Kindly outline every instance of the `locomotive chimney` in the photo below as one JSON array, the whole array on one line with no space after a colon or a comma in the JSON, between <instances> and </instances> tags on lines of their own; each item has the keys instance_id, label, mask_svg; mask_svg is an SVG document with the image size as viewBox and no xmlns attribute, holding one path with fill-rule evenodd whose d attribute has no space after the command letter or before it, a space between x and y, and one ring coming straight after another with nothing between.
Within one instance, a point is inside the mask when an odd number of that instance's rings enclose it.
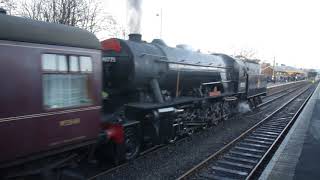
<instances>
[{"instance_id":1,"label":"locomotive chimney","mask_svg":"<svg viewBox=\"0 0 320 180\"><path fill-rule=\"evenodd\" d=\"M0 14L2 14L6 15L7 13L5 9L1 8L0 9Z\"/></svg>"},{"instance_id":2,"label":"locomotive chimney","mask_svg":"<svg viewBox=\"0 0 320 180\"><path fill-rule=\"evenodd\" d=\"M129 34L129 40L139 42L141 41L142 35L137 33L131 33L133 34Z\"/></svg>"}]
</instances>

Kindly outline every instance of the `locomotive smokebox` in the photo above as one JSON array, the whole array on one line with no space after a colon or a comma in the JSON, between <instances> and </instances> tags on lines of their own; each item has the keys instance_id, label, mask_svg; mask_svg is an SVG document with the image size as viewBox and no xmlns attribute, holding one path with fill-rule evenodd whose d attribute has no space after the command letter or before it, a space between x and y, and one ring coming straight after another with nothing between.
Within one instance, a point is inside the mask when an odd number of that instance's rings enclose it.
<instances>
[{"instance_id":1,"label":"locomotive smokebox","mask_svg":"<svg viewBox=\"0 0 320 180\"><path fill-rule=\"evenodd\" d=\"M133 41L140 42L142 38L142 35L137 33L131 33L133 34L129 34L129 40Z\"/></svg>"}]
</instances>

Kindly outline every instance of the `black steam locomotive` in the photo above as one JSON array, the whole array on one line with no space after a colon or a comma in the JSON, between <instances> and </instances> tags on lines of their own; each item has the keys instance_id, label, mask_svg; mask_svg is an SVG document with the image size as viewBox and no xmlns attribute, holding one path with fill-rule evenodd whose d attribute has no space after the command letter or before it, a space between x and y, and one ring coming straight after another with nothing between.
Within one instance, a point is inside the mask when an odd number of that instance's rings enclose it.
<instances>
[{"instance_id":1,"label":"black steam locomotive","mask_svg":"<svg viewBox=\"0 0 320 180\"><path fill-rule=\"evenodd\" d=\"M141 148L172 141L186 134L191 134L196 130L215 124L231 115L240 101L250 101L252 105L260 102L259 97L266 93L266 82L259 74L259 65L253 62L237 60L222 54L207 55L180 48L167 47L162 40L155 40L151 43L142 42L140 34L131 35L130 40L110 39L100 42L92 33L73 27L36 21L7 15L0 13L0 73L1 92L0 97L0 179L21 178L31 176L33 180L37 174L43 177L70 177L75 166L81 162L89 162L93 164L99 161L106 161L110 157L114 160L131 159L138 155ZM101 86L103 86L103 102L101 105Z\"/></svg>"},{"instance_id":2,"label":"black steam locomotive","mask_svg":"<svg viewBox=\"0 0 320 180\"><path fill-rule=\"evenodd\" d=\"M204 54L188 50L182 47L176 48L168 47L161 39L156 39L149 43L142 41L140 34L130 34L129 40L115 39L109 39L102 42L103 84L103 121L107 123L118 124L124 127L125 135L126 159L134 158L138 154L141 147L150 144L157 144L175 141L180 136L191 134L196 130L217 124L221 120L225 120L237 110L239 102L248 101L251 107L261 103L261 96L266 95L266 80L260 73L260 67L258 63L249 60L245 61L233 58L224 54Z\"/></svg>"}]
</instances>

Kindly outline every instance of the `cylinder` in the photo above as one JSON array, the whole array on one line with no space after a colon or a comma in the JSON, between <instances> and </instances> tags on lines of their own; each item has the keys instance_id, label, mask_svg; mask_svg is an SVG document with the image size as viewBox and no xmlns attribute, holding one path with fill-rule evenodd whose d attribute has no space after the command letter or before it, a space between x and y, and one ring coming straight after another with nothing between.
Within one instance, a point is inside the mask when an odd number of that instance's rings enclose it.
<instances>
[{"instance_id":1,"label":"cylinder","mask_svg":"<svg viewBox=\"0 0 320 180\"><path fill-rule=\"evenodd\" d=\"M150 85L155 98L158 103L163 103L163 99L159 85L159 84L157 79L153 79L150 81Z\"/></svg>"}]
</instances>

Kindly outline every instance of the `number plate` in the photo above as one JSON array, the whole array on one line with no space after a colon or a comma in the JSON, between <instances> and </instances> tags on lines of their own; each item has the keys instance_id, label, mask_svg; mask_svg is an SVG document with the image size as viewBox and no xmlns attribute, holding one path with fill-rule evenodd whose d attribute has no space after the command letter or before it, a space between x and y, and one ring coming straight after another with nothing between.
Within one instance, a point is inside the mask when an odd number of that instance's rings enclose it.
<instances>
[{"instance_id":1,"label":"number plate","mask_svg":"<svg viewBox=\"0 0 320 180\"><path fill-rule=\"evenodd\" d=\"M115 63L116 61L116 57L102 57L102 61L104 62Z\"/></svg>"}]
</instances>

